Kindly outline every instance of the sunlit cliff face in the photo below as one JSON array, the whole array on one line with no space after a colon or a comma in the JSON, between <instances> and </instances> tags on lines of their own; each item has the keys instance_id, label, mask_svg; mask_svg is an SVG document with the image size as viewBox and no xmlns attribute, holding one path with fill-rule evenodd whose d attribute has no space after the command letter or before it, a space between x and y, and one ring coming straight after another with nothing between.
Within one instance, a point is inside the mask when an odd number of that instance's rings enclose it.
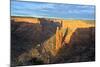
<instances>
[{"instance_id":1,"label":"sunlit cliff face","mask_svg":"<svg viewBox=\"0 0 100 67\"><path fill-rule=\"evenodd\" d=\"M66 38L65 37L65 42L68 44L70 41L72 35L75 31L76 29L81 28L85 28L94 27L96 25L92 24L88 24L84 21L78 20L62 20L63 24L62 28L68 28L68 32ZM91 22L90 21L90 23L91 23Z\"/></svg>"}]
</instances>

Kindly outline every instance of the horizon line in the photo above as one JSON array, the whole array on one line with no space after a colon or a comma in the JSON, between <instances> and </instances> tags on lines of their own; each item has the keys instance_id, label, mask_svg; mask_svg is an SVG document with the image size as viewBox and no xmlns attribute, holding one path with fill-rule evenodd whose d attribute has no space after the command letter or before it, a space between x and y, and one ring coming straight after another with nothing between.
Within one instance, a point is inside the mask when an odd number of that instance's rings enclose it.
<instances>
[{"instance_id":1,"label":"horizon line","mask_svg":"<svg viewBox=\"0 0 100 67\"><path fill-rule=\"evenodd\" d=\"M25 18L23 17L28 18L41 18L52 19L65 20L93 20L94 21L96 19L80 19L76 18L78 19L72 18L65 18L53 17L43 17L39 16L41 17L37 16L16 16L18 15L14 16L16 15L11 15L11 17L21 17Z\"/></svg>"}]
</instances>

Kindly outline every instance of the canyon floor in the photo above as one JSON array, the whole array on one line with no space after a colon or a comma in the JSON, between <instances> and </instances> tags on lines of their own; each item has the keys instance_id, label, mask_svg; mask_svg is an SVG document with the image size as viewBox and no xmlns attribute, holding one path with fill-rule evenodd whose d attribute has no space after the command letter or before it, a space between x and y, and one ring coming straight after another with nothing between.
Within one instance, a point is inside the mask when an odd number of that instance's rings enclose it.
<instances>
[{"instance_id":1,"label":"canyon floor","mask_svg":"<svg viewBox=\"0 0 100 67\"><path fill-rule=\"evenodd\" d=\"M50 64L62 63L66 63L81 62L95 61L95 21L93 20L65 20L59 19L41 18L25 17L21 17L13 16L11 18L11 66L13 67L17 66L32 65Z\"/></svg>"}]
</instances>

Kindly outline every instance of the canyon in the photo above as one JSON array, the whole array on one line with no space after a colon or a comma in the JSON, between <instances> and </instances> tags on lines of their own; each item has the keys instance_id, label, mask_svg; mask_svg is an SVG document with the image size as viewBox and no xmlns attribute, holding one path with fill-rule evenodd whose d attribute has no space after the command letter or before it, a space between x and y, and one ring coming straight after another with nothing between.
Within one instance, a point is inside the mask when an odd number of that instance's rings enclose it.
<instances>
[{"instance_id":1,"label":"canyon","mask_svg":"<svg viewBox=\"0 0 100 67\"><path fill-rule=\"evenodd\" d=\"M11 61L12 67L16 66L25 65L30 65L47 64L64 63L77 62L94 61L95 59L95 21L93 20L66 20L60 19L40 18L26 17L22 17L12 16L11 19L11 59L12 57Z\"/></svg>"}]
</instances>

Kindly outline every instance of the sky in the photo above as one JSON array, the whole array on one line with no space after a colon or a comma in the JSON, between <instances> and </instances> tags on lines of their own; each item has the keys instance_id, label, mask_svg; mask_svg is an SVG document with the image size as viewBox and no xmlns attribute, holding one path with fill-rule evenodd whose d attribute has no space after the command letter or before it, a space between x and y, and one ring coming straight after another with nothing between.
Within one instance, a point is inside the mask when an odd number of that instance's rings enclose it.
<instances>
[{"instance_id":1,"label":"sky","mask_svg":"<svg viewBox=\"0 0 100 67\"><path fill-rule=\"evenodd\" d=\"M95 5L95 0L15 0L18 1L32 1L45 2L50 2L63 3L70 3L77 4L81 4L88 5L86 4L91 5Z\"/></svg>"},{"instance_id":2,"label":"sky","mask_svg":"<svg viewBox=\"0 0 100 67\"><path fill-rule=\"evenodd\" d=\"M69 19L75 19L90 20L94 20L95 18L95 6L93 5L85 5L81 4L83 5L75 4L68 4L54 3L37 2L31 2L33 1L29 2L24 1L22 2L23 1L18 1L12 0L11 3L11 16L21 16L32 17L47 18L54 18Z\"/></svg>"}]
</instances>

